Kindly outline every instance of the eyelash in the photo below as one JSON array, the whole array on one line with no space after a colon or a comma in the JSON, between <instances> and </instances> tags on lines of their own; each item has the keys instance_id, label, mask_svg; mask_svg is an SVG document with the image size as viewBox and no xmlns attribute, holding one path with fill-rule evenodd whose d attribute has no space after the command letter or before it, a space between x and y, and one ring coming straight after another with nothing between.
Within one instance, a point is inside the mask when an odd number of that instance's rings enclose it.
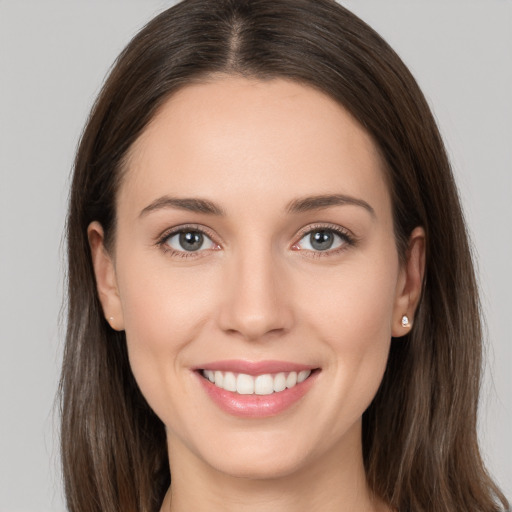
<instances>
[{"instance_id":1,"label":"eyelash","mask_svg":"<svg viewBox=\"0 0 512 512\"><path fill-rule=\"evenodd\" d=\"M293 249L304 237L316 231L325 231L333 233L339 237L344 242L341 246L332 250L320 251L315 251L304 249L295 249L299 252L307 251L314 258L334 256L346 250L350 247L355 246L358 241L356 237L347 230L339 226L328 224L317 224L309 226L298 233L297 240L292 246ZM162 234L157 240L156 245L160 247L163 252L169 254L173 257L182 258L196 258L204 256L203 253L219 249L210 249L194 251L179 251L171 248L167 242L172 236L182 233L191 232L196 232L206 236L217 246L219 245L214 241L214 237L210 232L202 226L196 225L183 225L171 229Z\"/></svg>"},{"instance_id":2,"label":"eyelash","mask_svg":"<svg viewBox=\"0 0 512 512\"><path fill-rule=\"evenodd\" d=\"M298 235L298 240L292 247L296 246L304 237L317 231L325 231L333 233L339 237L344 242L341 246L337 248L324 251L298 250L298 252L302 252L306 251L311 254L307 256L317 258L334 256L339 254L347 249L356 245L358 240L351 232L340 226L329 224L315 224L309 226L303 230L300 231Z\"/></svg>"},{"instance_id":3,"label":"eyelash","mask_svg":"<svg viewBox=\"0 0 512 512\"><path fill-rule=\"evenodd\" d=\"M216 249L212 249L193 251L179 251L172 248L166 242L173 236L181 233L196 232L204 235L211 240L217 246L219 245L213 241L214 237L213 234L202 226L190 224L192 225L184 225L173 228L163 233L157 241L156 245L160 247L163 252L170 255L170 256L184 259L189 258L196 258L204 256L204 253L213 250L218 250Z\"/></svg>"}]
</instances>

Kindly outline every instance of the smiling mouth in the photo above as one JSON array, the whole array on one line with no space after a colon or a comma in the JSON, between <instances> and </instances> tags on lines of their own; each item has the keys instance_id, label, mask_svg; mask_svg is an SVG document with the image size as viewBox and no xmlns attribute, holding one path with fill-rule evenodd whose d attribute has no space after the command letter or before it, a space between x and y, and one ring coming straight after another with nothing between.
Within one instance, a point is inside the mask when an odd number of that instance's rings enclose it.
<instances>
[{"instance_id":1,"label":"smiling mouth","mask_svg":"<svg viewBox=\"0 0 512 512\"><path fill-rule=\"evenodd\" d=\"M254 376L242 373L236 373L227 371L213 370L200 370L200 374L218 388L241 395L270 395L291 389L308 379L315 370L308 370L285 372L281 372L274 374L262 374Z\"/></svg>"}]
</instances>

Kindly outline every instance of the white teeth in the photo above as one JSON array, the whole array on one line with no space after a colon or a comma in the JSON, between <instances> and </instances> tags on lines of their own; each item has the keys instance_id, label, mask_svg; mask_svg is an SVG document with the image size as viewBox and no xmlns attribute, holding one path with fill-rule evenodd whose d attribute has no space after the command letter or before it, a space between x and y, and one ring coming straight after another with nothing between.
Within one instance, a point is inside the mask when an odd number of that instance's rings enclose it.
<instances>
[{"instance_id":1,"label":"white teeth","mask_svg":"<svg viewBox=\"0 0 512 512\"><path fill-rule=\"evenodd\" d=\"M255 377L247 374L235 374L232 372L227 372L207 370L203 370L203 376L216 386L223 389L240 394L248 395L252 394L263 395L269 395L275 392L280 392L293 387L307 379L311 375L311 370L305 370L298 372L291 372L287 373L281 372L277 374L263 374Z\"/></svg>"},{"instance_id":2,"label":"white teeth","mask_svg":"<svg viewBox=\"0 0 512 512\"><path fill-rule=\"evenodd\" d=\"M292 372L287 376L286 381L286 387L289 388L294 387L297 383L297 374L296 372Z\"/></svg>"},{"instance_id":3,"label":"white teeth","mask_svg":"<svg viewBox=\"0 0 512 512\"><path fill-rule=\"evenodd\" d=\"M227 391L236 392L237 388L236 378L234 374L231 372L226 372L224 376L223 385L222 387Z\"/></svg>"},{"instance_id":4,"label":"white teeth","mask_svg":"<svg viewBox=\"0 0 512 512\"><path fill-rule=\"evenodd\" d=\"M264 374L256 377L254 386L254 390L255 394L262 395L268 395L273 393L274 389L274 384L272 376L268 374Z\"/></svg>"},{"instance_id":5,"label":"white teeth","mask_svg":"<svg viewBox=\"0 0 512 512\"><path fill-rule=\"evenodd\" d=\"M242 394L254 394L254 389L255 379L249 375L243 374L239 374L237 378L237 393ZM218 387L222 387L222 383L221 385Z\"/></svg>"},{"instance_id":6,"label":"white teeth","mask_svg":"<svg viewBox=\"0 0 512 512\"><path fill-rule=\"evenodd\" d=\"M284 390L285 388L286 390L286 375L283 373L278 373L274 378L274 384L273 388L275 392L279 392Z\"/></svg>"},{"instance_id":7,"label":"white teeth","mask_svg":"<svg viewBox=\"0 0 512 512\"><path fill-rule=\"evenodd\" d=\"M300 372L299 373L297 377L297 383L300 383L307 379L311 373L311 371L309 370L304 370Z\"/></svg>"}]
</instances>

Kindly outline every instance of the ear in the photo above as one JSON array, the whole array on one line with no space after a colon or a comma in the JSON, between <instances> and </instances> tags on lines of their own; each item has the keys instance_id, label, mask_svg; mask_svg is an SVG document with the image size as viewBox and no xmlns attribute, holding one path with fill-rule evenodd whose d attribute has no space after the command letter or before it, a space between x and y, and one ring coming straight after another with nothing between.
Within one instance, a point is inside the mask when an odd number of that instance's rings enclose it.
<instances>
[{"instance_id":1,"label":"ear","mask_svg":"<svg viewBox=\"0 0 512 512\"><path fill-rule=\"evenodd\" d=\"M397 285L392 322L392 337L398 337L403 336L409 332L413 324L414 316L421 294L424 274L425 270L425 230L421 227L417 227L412 232L410 236L406 256L406 261L401 268Z\"/></svg>"},{"instance_id":2,"label":"ear","mask_svg":"<svg viewBox=\"0 0 512 512\"><path fill-rule=\"evenodd\" d=\"M106 319L114 330L124 330L124 322L120 298L118 290L117 282L114 264L111 257L105 247L104 242L104 232L100 223L95 221L90 224L87 231L96 281L97 291L103 310Z\"/></svg>"}]
</instances>

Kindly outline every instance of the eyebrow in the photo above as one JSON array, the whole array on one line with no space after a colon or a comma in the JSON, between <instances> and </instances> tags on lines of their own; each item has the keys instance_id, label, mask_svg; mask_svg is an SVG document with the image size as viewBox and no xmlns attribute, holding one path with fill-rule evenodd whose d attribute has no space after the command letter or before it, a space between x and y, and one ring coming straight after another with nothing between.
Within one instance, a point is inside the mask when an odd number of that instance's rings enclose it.
<instances>
[{"instance_id":1,"label":"eyebrow","mask_svg":"<svg viewBox=\"0 0 512 512\"><path fill-rule=\"evenodd\" d=\"M309 196L293 200L287 206L285 210L290 214L322 209L334 206L353 205L366 209L375 219L376 215L374 209L364 200L341 194L328 194L326 195ZM221 216L225 216L224 210L219 206L208 200L197 198L179 198L167 196L162 196L154 201L143 209L139 215L140 218L150 213L161 209L174 208L199 213Z\"/></svg>"},{"instance_id":2,"label":"eyebrow","mask_svg":"<svg viewBox=\"0 0 512 512\"><path fill-rule=\"evenodd\" d=\"M369 203L361 199L342 194L328 194L326 195L320 195L301 198L291 201L285 210L289 213L300 213L308 211L327 208L332 206L353 205L361 207L368 211L374 219L376 216L375 211Z\"/></svg>"},{"instance_id":3,"label":"eyebrow","mask_svg":"<svg viewBox=\"0 0 512 512\"><path fill-rule=\"evenodd\" d=\"M194 198L177 198L168 196L164 196L157 199L143 209L139 215L140 218L154 211L169 208L175 208L192 212L209 214L213 215L224 216L225 212L218 206L212 202L204 199Z\"/></svg>"}]
</instances>

